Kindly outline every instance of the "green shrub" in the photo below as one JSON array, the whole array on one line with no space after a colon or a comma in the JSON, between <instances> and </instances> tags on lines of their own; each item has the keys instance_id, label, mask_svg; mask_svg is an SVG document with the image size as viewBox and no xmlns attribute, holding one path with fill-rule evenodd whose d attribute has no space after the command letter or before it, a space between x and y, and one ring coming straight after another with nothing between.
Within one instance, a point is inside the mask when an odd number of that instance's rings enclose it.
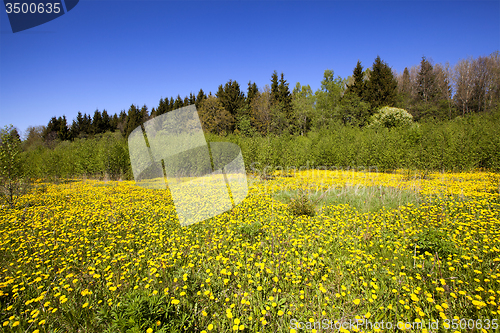
<instances>
[{"instance_id":1,"label":"green shrub","mask_svg":"<svg viewBox=\"0 0 500 333\"><path fill-rule=\"evenodd\" d=\"M291 202L288 204L288 208L294 216L314 216L316 212L315 211L315 206L307 194L305 190L300 190L295 198L292 198Z\"/></svg>"},{"instance_id":2,"label":"green shrub","mask_svg":"<svg viewBox=\"0 0 500 333\"><path fill-rule=\"evenodd\" d=\"M383 127L387 128L411 126L413 123L413 116L405 110L398 108L385 106L385 107L380 108L378 112L372 116L370 126L375 127Z\"/></svg>"}]
</instances>

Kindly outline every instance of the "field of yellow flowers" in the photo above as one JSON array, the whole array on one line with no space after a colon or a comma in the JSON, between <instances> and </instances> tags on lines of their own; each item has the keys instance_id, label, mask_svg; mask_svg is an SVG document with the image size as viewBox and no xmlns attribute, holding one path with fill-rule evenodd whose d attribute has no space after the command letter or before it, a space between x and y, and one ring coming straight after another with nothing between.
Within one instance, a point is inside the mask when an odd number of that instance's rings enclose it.
<instances>
[{"instance_id":1,"label":"field of yellow flowers","mask_svg":"<svg viewBox=\"0 0 500 333\"><path fill-rule=\"evenodd\" d=\"M22 197L14 208L0 207L0 330L7 332L279 332L396 331L403 328L408 332L495 332L496 318L500 318L500 210L499 175L485 172L412 174L405 171L390 173L308 170L269 180L249 179L249 196L235 209L200 223L180 228L168 191L141 189L132 182L107 182L88 180L68 181L58 184L39 184L31 193ZM289 193L292 202L298 193L315 204L313 213L308 215L294 214L286 200L278 200L278 193ZM374 205L392 194L399 199L397 193L414 193L395 205ZM338 201L347 196L353 201Z\"/></svg>"}]
</instances>

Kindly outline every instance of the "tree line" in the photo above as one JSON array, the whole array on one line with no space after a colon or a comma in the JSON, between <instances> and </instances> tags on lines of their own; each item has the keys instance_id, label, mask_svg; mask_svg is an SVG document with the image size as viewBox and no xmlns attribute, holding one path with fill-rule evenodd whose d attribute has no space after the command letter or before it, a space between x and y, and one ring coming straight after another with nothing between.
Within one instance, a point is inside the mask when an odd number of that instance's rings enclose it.
<instances>
[{"instance_id":1,"label":"tree line","mask_svg":"<svg viewBox=\"0 0 500 333\"><path fill-rule=\"evenodd\" d=\"M500 98L500 55L497 51L488 56L462 59L452 68L449 64L434 64L424 56L419 65L404 69L403 73L397 73L377 55L371 67L364 69L359 59L351 76L344 78L335 75L333 70L325 70L320 89L313 92L309 85L298 84L291 90L284 74L272 73L270 83L260 88L250 81L245 92L237 81L231 80L219 86L215 95L205 93L202 89L183 98L179 95L175 98L161 98L158 105L149 112L147 105L140 107L132 104L128 110L111 115L105 110L96 110L93 115L79 113L70 125L65 116L51 118L47 126L29 127L26 134L25 148L41 142L52 147L55 142L85 138L110 131L119 132L125 138L138 126L152 118L187 105L196 105L205 132L221 135L232 133L248 136L276 134L303 135L312 130L331 127L335 123L359 127L363 127L369 124L374 114L383 106L392 106L407 110L416 121L452 119L457 116L491 111L498 107Z\"/></svg>"}]
</instances>

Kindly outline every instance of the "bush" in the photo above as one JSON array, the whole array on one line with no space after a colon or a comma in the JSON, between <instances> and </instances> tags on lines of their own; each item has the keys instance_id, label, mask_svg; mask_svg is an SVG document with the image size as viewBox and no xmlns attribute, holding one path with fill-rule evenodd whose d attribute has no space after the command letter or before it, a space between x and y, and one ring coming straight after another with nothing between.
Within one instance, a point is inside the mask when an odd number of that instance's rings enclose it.
<instances>
[{"instance_id":1,"label":"bush","mask_svg":"<svg viewBox=\"0 0 500 333\"><path fill-rule=\"evenodd\" d=\"M387 128L411 126L413 123L413 116L405 110L398 108L385 106L379 109L378 113L374 114L371 119L370 126L375 127L383 127Z\"/></svg>"},{"instance_id":2,"label":"bush","mask_svg":"<svg viewBox=\"0 0 500 333\"><path fill-rule=\"evenodd\" d=\"M288 208L293 215L298 217L299 216L314 216L316 212L315 211L315 206L307 194L305 190L300 190L296 198L293 198L289 204L288 203Z\"/></svg>"}]
</instances>

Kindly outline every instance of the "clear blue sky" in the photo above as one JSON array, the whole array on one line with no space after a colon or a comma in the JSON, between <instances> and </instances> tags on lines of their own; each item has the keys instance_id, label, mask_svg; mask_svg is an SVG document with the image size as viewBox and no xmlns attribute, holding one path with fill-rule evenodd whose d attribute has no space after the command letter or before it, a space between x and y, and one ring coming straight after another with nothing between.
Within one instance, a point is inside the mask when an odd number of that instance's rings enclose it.
<instances>
[{"instance_id":1,"label":"clear blue sky","mask_svg":"<svg viewBox=\"0 0 500 333\"><path fill-rule=\"evenodd\" d=\"M129 108L131 104L147 105L150 110L157 106L160 98L195 93L201 88L208 94L230 79L238 81L245 91L249 80L261 87L269 83L273 71L283 72L292 89L296 82L310 85L314 91L319 88L325 70L330 69L342 77L350 76L358 58L365 68L371 66L377 54L399 73L407 66L418 65L423 55L437 63L449 61L452 66L460 59L487 55L500 49L500 1L202 1L115 1L82 0L72 11L50 22L22 32L12 33L5 10L0 15L0 126L13 124L23 133L29 125L46 125L52 116L66 115L69 125L78 112L93 114L96 109L113 114Z\"/></svg>"}]
</instances>

